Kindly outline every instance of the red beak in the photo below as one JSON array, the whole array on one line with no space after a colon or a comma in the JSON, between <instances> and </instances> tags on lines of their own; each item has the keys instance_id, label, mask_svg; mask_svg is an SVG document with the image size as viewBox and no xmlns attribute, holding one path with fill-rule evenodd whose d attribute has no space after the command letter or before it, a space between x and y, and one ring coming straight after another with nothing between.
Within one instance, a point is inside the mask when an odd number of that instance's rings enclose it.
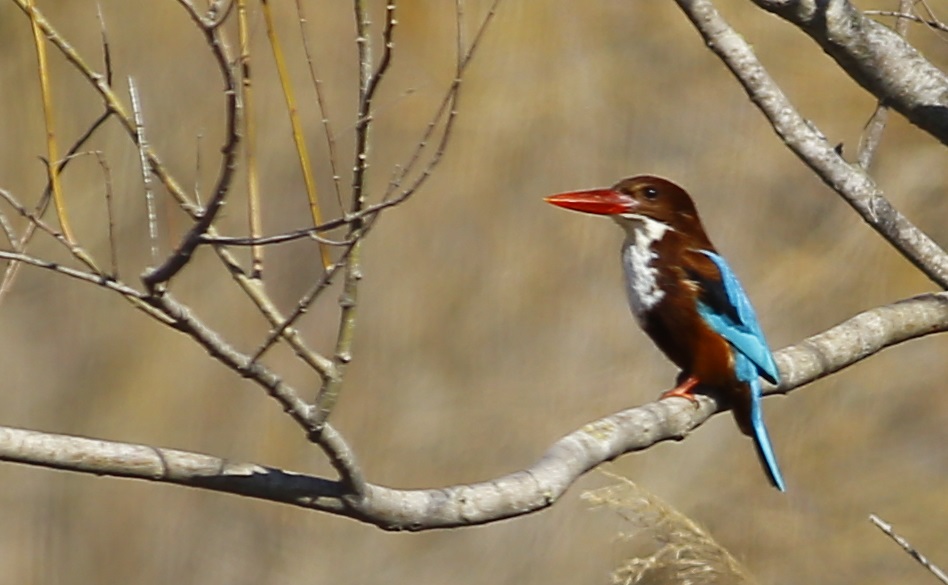
<instances>
[{"instance_id":1,"label":"red beak","mask_svg":"<svg viewBox=\"0 0 948 585\"><path fill-rule=\"evenodd\" d=\"M630 196L623 194L611 189L605 188L570 192L547 196L544 200L559 207L592 214L605 215L615 215L633 211L637 205L636 201Z\"/></svg>"}]
</instances>

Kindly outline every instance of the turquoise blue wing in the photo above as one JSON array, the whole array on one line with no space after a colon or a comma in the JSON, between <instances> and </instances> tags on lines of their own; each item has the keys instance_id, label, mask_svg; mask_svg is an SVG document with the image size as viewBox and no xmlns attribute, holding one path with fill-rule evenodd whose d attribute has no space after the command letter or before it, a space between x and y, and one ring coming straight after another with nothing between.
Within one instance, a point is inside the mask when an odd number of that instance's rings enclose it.
<instances>
[{"instance_id":1,"label":"turquoise blue wing","mask_svg":"<svg viewBox=\"0 0 948 585\"><path fill-rule=\"evenodd\" d=\"M753 308L739 281L724 258L714 252L700 251L715 264L720 275L720 281L713 283L701 283L711 288L720 287L719 294L706 295L699 304L699 313L712 329L723 337L739 352L748 358L756 368L757 372L771 383L779 384L779 372ZM745 368L738 368L745 376L750 373ZM739 376L739 379L749 382L752 378Z\"/></svg>"}]
</instances>

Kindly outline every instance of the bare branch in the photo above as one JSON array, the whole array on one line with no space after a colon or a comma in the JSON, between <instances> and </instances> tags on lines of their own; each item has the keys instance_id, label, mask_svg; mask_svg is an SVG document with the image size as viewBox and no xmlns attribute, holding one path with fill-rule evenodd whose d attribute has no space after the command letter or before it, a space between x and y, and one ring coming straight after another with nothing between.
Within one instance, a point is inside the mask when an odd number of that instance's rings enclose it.
<instances>
[{"instance_id":1,"label":"bare branch","mask_svg":"<svg viewBox=\"0 0 948 585\"><path fill-rule=\"evenodd\" d=\"M151 179L152 175L146 155L148 143L145 133L144 115L141 109L141 105L136 85L133 78L128 77L129 92L136 129L136 141L138 148L145 198L150 253L152 263L158 265L158 239L157 216Z\"/></svg>"},{"instance_id":2,"label":"bare branch","mask_svg":"<svg viewBox=\"0 0 948 585\"><path fill-rule=\"evenodd\" d=\"M68 150L65 157L60 161L57 171L61 173L75 156L79 150L111 116L111 112L107 110L94 121L86 130L72 145ZM19 264L13 261L6 268L0 283L0 302L11 289L15 280ZM27 226L18 242L14 245L14 249L21 251L26 250L36 231L36 224L31 221ZM42 217L46 211L52 192L52 184L48 182L33 215L37 217Z\"/></svg>"},{"instance_id":3,"label":"bare branch","mask_svg":"<svg viewBox=\"0 0 948 585\"><path fill-rule=\"evenodd\" d=\"M937 566L932 563L904 538L894 532L893 527L872 513L869 517L871 522L894 541L914 559L943 583L948 584L948 575Z\"/></svg>"},{"instance_id":4,"label":"bare branch","mask_svg":"<svg viewBox=\"0 0 948 585\"><path fill-rule=\"evenodd\" d=\"M263 232L261 212L258 169L256 151L256 114L254 106L254 95L252 83L252 72L250 54L250 37L246 0L237 0L239 57L242 99L245 113L243 118L244 130L244 151L247 171L246 176L248 205L247 209L250 234L251 238L259 238ZM251 257L251 278L262 279L263 265L263 248L253 244L250 251Z\"/></svg>"},{"instance_id":5,"label":"bare branch","mask_svg":"<svg viewBox=\"0 0 948 585\"><path fill-rule=\"evenodd\" d=\"M318 198L317 190L302 126L299 119L298 108L286 63L273 20L269 0L262 0L261 5L262 11L266 25L267 34L285 100L293 137L311 211L313 225L318 225L323 222L323 218ZM321 258L324 269L329 267L332 262L328 248L324 244L319 244Z\"/></svg>"},{"instance_id":6,"label":"bare branch","mask_svg":"<svg viewBox=\"0 0 948 585\"><path fill-rule=\"evenodd\" d=\"M883 16L894 17L926 25L934 29L944 32L948 32L948 25L937 20L931 19L926 19L906 11L866 10L862 14L874 16Z\"/></svg>"},{"instance_id":7,"label":"bare branch","mask_svg":"<svg viewBox=\"0 0 948 585\"><path fill-rule=\"evenodd\" d=\"M104 194L108 224L107 228L110 254L111 276L115 279L119 279L118 258L118 249L115 236L115 219L113 201L113 194L111 170L105 157L102 153L97 151L95 154L98 162L103 174Z\"/></svg>"},{"instance_id":8,"label":"bare branch","mask_svg":"<svg viewBox=\"0 0 948 585\"><path fill-rule=\"evenodd\" d=\"M758 6L791 22L811 37L861 86L944 144L948 144L948 76L928 61L905 40L891 29L869 18L846 0L753 0Z\"/></svg>"},{"instance_id":9,"label":"bare branch","mask_svg":"<svg viewBox=\"0 0 948 585\"><path fill-rule=\"evenodd\" d=\"M309 308L317 296L330 285L336 272L347 263L347 255L352 253L353 246L349 246L341 258L327 268L320 279L315 283L311 287L298 302L292 313L282 322L278 324L268 333L267 337L251 358L252 363L258 361L276 342L282 336L284 331L293 325ZM334 364L331 371L337 378Z\"/></svg>"},{"instance_id":10,"label":"bare branch","mask_svg":"<svg viewBox=\"0 0 948 585\"><path fill-rule=\"evenodd\" d=\"M332 178L336 200L340 208L344 208L341 193L341 178L337 168L338 157L336 151L336 140L332 129L330 115L328 109L328 104L322 89L322 81L318 73L315 59L309 41L309 36L305 30L306 19L303 7L304 3L300 0L296 0L296 6L299 19L300 33L303 50L309 69L310 75L321 116L321 120L327 145L328 159L332 174Z\"/></svg>"},{"instance_id":11,"label":"bare branch","mask_svg":"<svg viewBox=\"0 0 948 585\"><path fill-rule=\"evenodd\" d=\"M309 228L272 236L250 237L212 236L206 235L202 238L202 242L225 246L261 246L285 243L305 238L312 239L330 246L348 246L354 243L355 239L339 240L334 240L322 237L315 233L321 229L319 226L315 228Z\"/></svg>"},{"instance_id":12,"label":"bare branch","mask_svg":"<svg viewBox=\"0 0 948 585\"><path fill-rule=\"evenodd\" d=\"M874 113L867 124L857 154L857 163L864 171L868 171L882 136L888 117L888 108L880 98ZM904 38L907 33L909 19L896 18L895 31ZM900 0L900 12L907 12L911 9L913 0Z\"/></svg>"},{"instance_id":13,"label":"bare branch","mask_svg":"<svg viewBox=\"0 0 948 585\"><path fill-rule=\"evenodd\" d=\"M734 74L752 100L764 114L785 144L827 184L845 199L862 218L929 278L944 289L948 289L948 254L892 206L871 178L861 169L846 162L820 132L801 116L756 58L751 47L721 16L709 0L677 0L677 3L698 30L708 45ZM844 0L838 0L834 5L843 4ZM899 43L906 44L899 36Z\"/></svg>"},{"instance_id":14,"label":"bare branch","mask_svg":"<svg viewBox=\"0 0 948 585\"><path fill-rule=\"evenodd\" d=\"M314 435L345 479L340 483L249 463L240 463L194 453L0 427L0 460L102 475L110 475L177 484L258 498L349 517L390 530L423 530L482 524L531 513L552 505L578 477L598 465L629 452L644 450L660 442L684 438L721 408L712 397L699 395L697 409L687 400L672 398L629 409L588 424L555 442L539 461L523 470L485 482L434 489L402 490L365 483L347 445L329 423ZM785 393L903 341L948 330L948 292L918 296L862 313L831 329L776 353L784 385L766 391ZM226 353L224 361L242 364L246 375L270 386L282 405L305 426L310 425L308 407L271 372L256 364L248 367L247 359L226 346L172 304L166 308L177 318L180 330L200 337L210 353Z\"/></svg>"},{"instance_id":15,"label":"bare branch","mask_svg":"<svg viewBox=\"0 0 948 585\"><path fill-rule=\"evenodd\" d=\"M775 355L781 374L781 384L778 389L765 390L767 394L778 392L783 393L831 374L875 354L889 346L922 336L948 330L948 292L921 295L863 312L828 330L782 350Z\"/></svg>"},{"instance_id":16,"label":"bare branch","mask_svg":"<svg viewBox=\"0 0 948 585\"><path fill-rule=\"evenodd\" d=\"M410 156L408 161L393 177L384 195L382 204L386 207L398 205L408 199L427 181L439 164L446 150L458 112L457 105L464 75L498 10L501 0L494 0L476 33L469 49L463 53L460 22L457 25L458 49L455 77L423 133L414 152ZM421 170L415 180L406 187L404 183L420 162L442 120L444 120L441 136L428 162ZM378 211L385 209L381 206Z\"/></svg>"},{"instance_id":17,"label":"bare branch","mask_svg":"<svg viewBox=\"0 0 948 585\"><path fill-rule=\"evenodd\" d=\"M136 301L141 301L144 297L143 293L129 286L106 275L83 271L61 265L55 262L44 260L20 253L0 250L0 259L21 262L28 265L58 273L81 281L101 286Z\"/></svg>"},{"instance_id":18,"label":"bare branch","mask_svg":"<svg viewBox=\"0 0 948 585\"><path fill-rule=\"evenodd\" d=\"M219 27L206 25L201 28L205 35L205 39L217 63L224 85L225 113L225 142L221 149L222 155L220 171L212 196L190 230L186 233L177 247L163 264L147 272L142 278L143 282L150 291L172 279L189 261L196 248L201 244L201 239L209 230L221 209L228 194L236 171L238 148L240 141L239 122L241 105L237 79L232 67L232 60L231 52L222 35ZM186 7L199 24L204 24L187 0L178 0L182 5ZM152 152L146 148L144 152Z\"/></svg>"},{"instance_id":19,"label":"bare branch","mask_svg":"<svg viewBox=\"0 0 948 585\"><path fill-rule=\"evenodd\" d=\"M191 312L189 308L175 300L170 293L165 291L158 295L152 295L142 298L145 302L169 317L171 321L170 326L189 336L206 350L211 356L243 377L252 380L280 404L282 408L306 433L309 438L323 449L337 469L346 484L359 488L364 484L351 450L336 433L323 434L321 421L317 422L314 408L302 399L296 389L285 383L279 375L229 344Z\"/></svg>"},{"instance_id":20,"label":"bare branch","mask_svg":"<svg viewBox=\"0 0 948 585\"><path fill-rule=\"evenodd\" d=\"M13 208L22 217L28 220L32 226L49 235L65 248L78 260L84 264L95 273L101 274L101 272L84 248L75 243L68 240L65 235L60 232L26 209L13 194L4 189L0 189L0 198Z\"/></svg>"},{"instance_id":21,"label":"bare branch","mask_svg":"<svg viewBox=\"0 0 948 585\"><path fill-rule=\"evenodd\" d=\"M38 12L33 4L33 0L25 0L25 4L30 20L37 60L37 68L39 76L46 135L47 154L46 162L49 181L58 218L64 237L72 244L76 243L70 224L59 177L59 170L58 141L56 136L48 65L45 42L39 22Z\"/></svg>"}]
</instances>

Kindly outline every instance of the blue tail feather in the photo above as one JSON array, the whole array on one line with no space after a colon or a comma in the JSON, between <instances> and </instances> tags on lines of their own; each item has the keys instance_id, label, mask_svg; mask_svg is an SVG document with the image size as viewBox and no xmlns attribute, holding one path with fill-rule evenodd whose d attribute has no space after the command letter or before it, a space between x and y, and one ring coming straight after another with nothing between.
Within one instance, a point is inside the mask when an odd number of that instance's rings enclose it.
<instances>
[{"instance_id":1,"label":"blue tail feather","mask_svg":"<svg viewBox=\"0 0 948 585\"><path fill-rule=\"evenodd\" d=\"M755 378L750 382L751 398L750 413L752 436L760 462L772 484L782 492L786 491L785 485L773 449L769 436L763 421L761 405L761 388L759 379Z\"/></svg>"}]
</instances>

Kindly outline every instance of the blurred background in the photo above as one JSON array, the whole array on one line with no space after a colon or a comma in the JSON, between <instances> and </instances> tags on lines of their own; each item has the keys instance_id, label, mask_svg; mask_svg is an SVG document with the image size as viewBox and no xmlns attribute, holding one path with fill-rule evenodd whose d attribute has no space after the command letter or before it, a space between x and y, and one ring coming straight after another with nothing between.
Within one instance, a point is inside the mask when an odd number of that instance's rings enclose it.
<instances>
[{"instance_id":1,"label":"blurred background","mask_svg":"<svg viewBox=\"0 0 948 585\"><path fill-rule=\"evenodd\" d=\"M355 447L370 481L397 487L432 487L491 478L530 465L556 439L595 418L652 400L672 383L676 372L631 320L622 288L617 254L622 234L610 221L557 210L541 201L550 192L609 184L639 172L666 175L692 192L713 240L741 275L774 349L798 342L859 312L934 288L791 155L672 3L602 0L577 9L571 1L504 0L464 81L458 120L443 164L414 199L386 213L366 243L355 357L333 422ZM633 528L620 515L581 502L580 493L614 481L595 472L582 479L551 510L475 529L400 534L290 507L182 488L4 464L0 474L0 583L379 583L530 584L606 583L628 551L617 535ZM867 521L877 513L945 567L948 470L948 340L938 335L898 346L791 395L765 400L766 417L790 491L783 496L768 486L749 441L737 431L730 416L717 416L683 442L658 446L608 465L704 526L763 583L931 583L930 577ZM24 269L0 308L0 424L192 450L310 473L331 474L321 454L262 391L222 367L186 338L151 321L114 295L46 272ZM216 177L222 125L221 83L201 37L177 3L102 0L118 92L126 100L129 75L138 86L152 143L184 185L207 192ZM399 6L395 62L378 96L369 193L379 197L396 166L405 164L453 76L454 4L428 0ZM806 117L853 158L875 102L800 32L745 1L718 3ZM45 183L43 119L29 22L13 3L2 3L0 18L0 187L34 205ZM268 234L308 225L302 182L262 20L254 5L252 35L265 227ZM945 148L893 114L872 172L895 205L938 242L948 244ZM324 84L343 169L351 168L357 71L351 5L335 2L307 4L307 29ZM88 146L105 153L112 175L121 277L135 284L149 262L138 154L113 121ZM252 351L268 328L206 250L172 290L239 349ZM275 5L327 216L338 214L323 136L291 2ZM96 257L108 259L103 173L93 156L71 164L63 181L77 236ZM64 148L102 112L99 98L56 51L50 51L57 128ZM321 271L312 242L268 248L265 269L270 292L287 311ZM43 2L38 7L95 69L103 69L95 1ZM329 354L337 325L336 291L330 291L299 325L311 344ZM318 380L282 349L267 362L305 393ZM909 38L941 67L948 61L945 37L915 24ZM220 226L228 235L245 233L244 188L240 182ZM161 196L162 249L176 242L187 223ZM466 3L464 37L469 43L488 4ZM48 238L37 238L31 253L58 261L67 258ZM859 5L894 10L898 2ZM382 28L379 1L373 31Z\"/></svg>"}]
</instances>

